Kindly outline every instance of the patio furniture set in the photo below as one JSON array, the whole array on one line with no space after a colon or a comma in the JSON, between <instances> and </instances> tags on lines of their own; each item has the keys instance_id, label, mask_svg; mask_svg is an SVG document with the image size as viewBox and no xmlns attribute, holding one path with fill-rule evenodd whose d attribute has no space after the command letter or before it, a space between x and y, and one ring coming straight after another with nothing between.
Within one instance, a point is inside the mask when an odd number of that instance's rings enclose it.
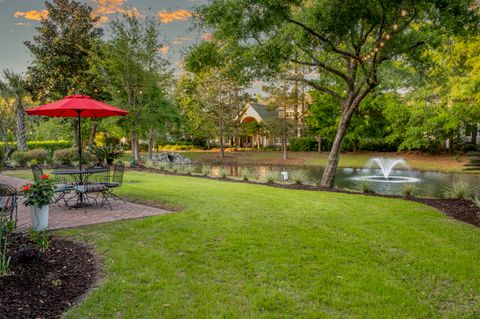
<instances>
[{"instance_id":1,"label":"patio furniture set","mask_svg":"<svg viewBox=\"0 0 480 319\"><path fill-rule=\"evenodd\" d=\"M85 168L76 168L56 169L50 173L55 176L56 185L55 194L56 192L55 203L61 207L62 202L66 208L86 208L90 206L98 206L102 207L107 204L112 209L112 201L117 200L126 202L112 191L122 185L125 168L123 164L116 164L112 166L100 166ZM32 165L32 170L35 180L39 179L43 174L42 169L37 165Z\"/></svg>"}]
</instances>

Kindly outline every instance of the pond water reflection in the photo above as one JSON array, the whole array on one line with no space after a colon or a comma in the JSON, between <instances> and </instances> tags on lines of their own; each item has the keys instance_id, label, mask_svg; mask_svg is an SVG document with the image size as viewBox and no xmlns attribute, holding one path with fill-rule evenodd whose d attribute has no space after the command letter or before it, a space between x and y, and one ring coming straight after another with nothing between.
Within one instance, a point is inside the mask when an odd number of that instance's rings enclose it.
<instances>
[{"instance_id":1,"label":"pond water reflection","mask_svg":"<svg viewBox=\"0 0 480 319\"><path fill-rule=\"evenodd\" d=\"M407 178L417 186L413 195L429 197L441 197L446 187L454 181L463 180L475 186L479 185L480 179L480 174L452 173L446 173L431 171L405 170L392 170L391 175L394 177ZM212 175L219 175L222 167L226 170L229 176L241 176L241 171L248 169L258 179L265 180L268 172L275 172L280 181L281 176L279 172L286 171L291 175L300 172L305 178L305 184L317 184L320 180L323 173L323 167L311 167L264 165L212 165L210 170ZM358 183L358 177L363 176L382 176L382 171L379 169L355 168L339 168L336 175L335 182L335 186L340 188L355 189ZM400 182L386 182L381 179L370 181L370 188L377 193L397 195L401 195L404 183Z\"/></svg>"}]
</instances>

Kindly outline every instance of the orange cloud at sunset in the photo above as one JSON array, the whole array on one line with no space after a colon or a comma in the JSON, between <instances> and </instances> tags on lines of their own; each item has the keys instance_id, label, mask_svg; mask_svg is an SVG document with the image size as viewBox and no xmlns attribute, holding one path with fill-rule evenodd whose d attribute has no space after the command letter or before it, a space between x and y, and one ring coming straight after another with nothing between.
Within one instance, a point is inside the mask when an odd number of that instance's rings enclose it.
<instances>
[{"instance_id":1,"label":"orange cloud at sunset","mask_svg":"<svg viewBox=\"0 0 480 319\"><path fill-rule=\"evenodd\" d=\"M124 8L123 6L127 0L92 0L97 6L91 14L96 17L100 17L98 24L103 24L109 21L108 15L119 13L123 13L129 15L136 16L140 16L140 12L134 7L128 8Z\"/></svg>"},{"instance_id":2,"label":"orange cloud at sunset","mask_svg":"<svg viewBox=\"0 0 480 319\"><path fill-rule=\"evenodd\" d=\"M14 13L14 17L18 18L22 17L28 20L39 21L48 16L48 11L46 10L32 10L30 11L18 11Z\"/></svg>"},{"instance_id":3,"label":"orange cloud at sunset","mask_svg":"<svg viewBox=\"0 0 480 319\"><path fill-rule=\"evenodd\" d=\"M188 10L180 9L181 10L172 11L168 11L162 10L157 12L158 17L162 23L169 23L174 21L178 21L185 20L191 17L192 13Z\"/></svg>"}]
</instances>

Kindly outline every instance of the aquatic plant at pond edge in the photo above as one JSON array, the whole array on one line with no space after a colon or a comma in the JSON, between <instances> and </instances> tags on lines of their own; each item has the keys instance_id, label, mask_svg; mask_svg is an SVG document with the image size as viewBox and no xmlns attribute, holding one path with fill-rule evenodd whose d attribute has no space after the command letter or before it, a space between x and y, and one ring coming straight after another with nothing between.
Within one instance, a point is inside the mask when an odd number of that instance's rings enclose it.
<instances>
[{"instance_id":1,"label":"aquatic plant at pond edge","mask_svg":"<svg viewBox=\"0 0 480 319\"><path fill-rule=\"evenodd\" d=\"M454 199L461 199L466 200L471 199L474 197L475 193L475 187L465 181L456 181L446 187L444 192L444 196L445 198Z\"/></svg>"}]
</instances>

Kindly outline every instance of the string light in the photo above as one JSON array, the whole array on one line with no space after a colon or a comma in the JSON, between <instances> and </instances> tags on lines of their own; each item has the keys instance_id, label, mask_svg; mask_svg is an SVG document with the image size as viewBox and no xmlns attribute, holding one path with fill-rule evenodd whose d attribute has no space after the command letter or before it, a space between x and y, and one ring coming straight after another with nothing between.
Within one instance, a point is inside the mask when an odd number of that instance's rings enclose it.
<instances>
[{"instance_id":1,"label":"string light","mask_svg":"<svg viewBox=\"0 0 480 319\"><path fill-rule=\"evenodd\" d=\"M366 61L371 58L375 58L375 56L381 49L385 47L385 41L391 40L392 36L392 35L388 33L385 33L382 38L383 40L374 48L367 54L358 57L359 61ZM404 7L400 12L401 17L405 17L410 13ZM392 29L395 31L399 30L399 24L395 23L392 25ZM355 60L352 58L350 61L353 63Z\"/></svg>"}]
</instances>

